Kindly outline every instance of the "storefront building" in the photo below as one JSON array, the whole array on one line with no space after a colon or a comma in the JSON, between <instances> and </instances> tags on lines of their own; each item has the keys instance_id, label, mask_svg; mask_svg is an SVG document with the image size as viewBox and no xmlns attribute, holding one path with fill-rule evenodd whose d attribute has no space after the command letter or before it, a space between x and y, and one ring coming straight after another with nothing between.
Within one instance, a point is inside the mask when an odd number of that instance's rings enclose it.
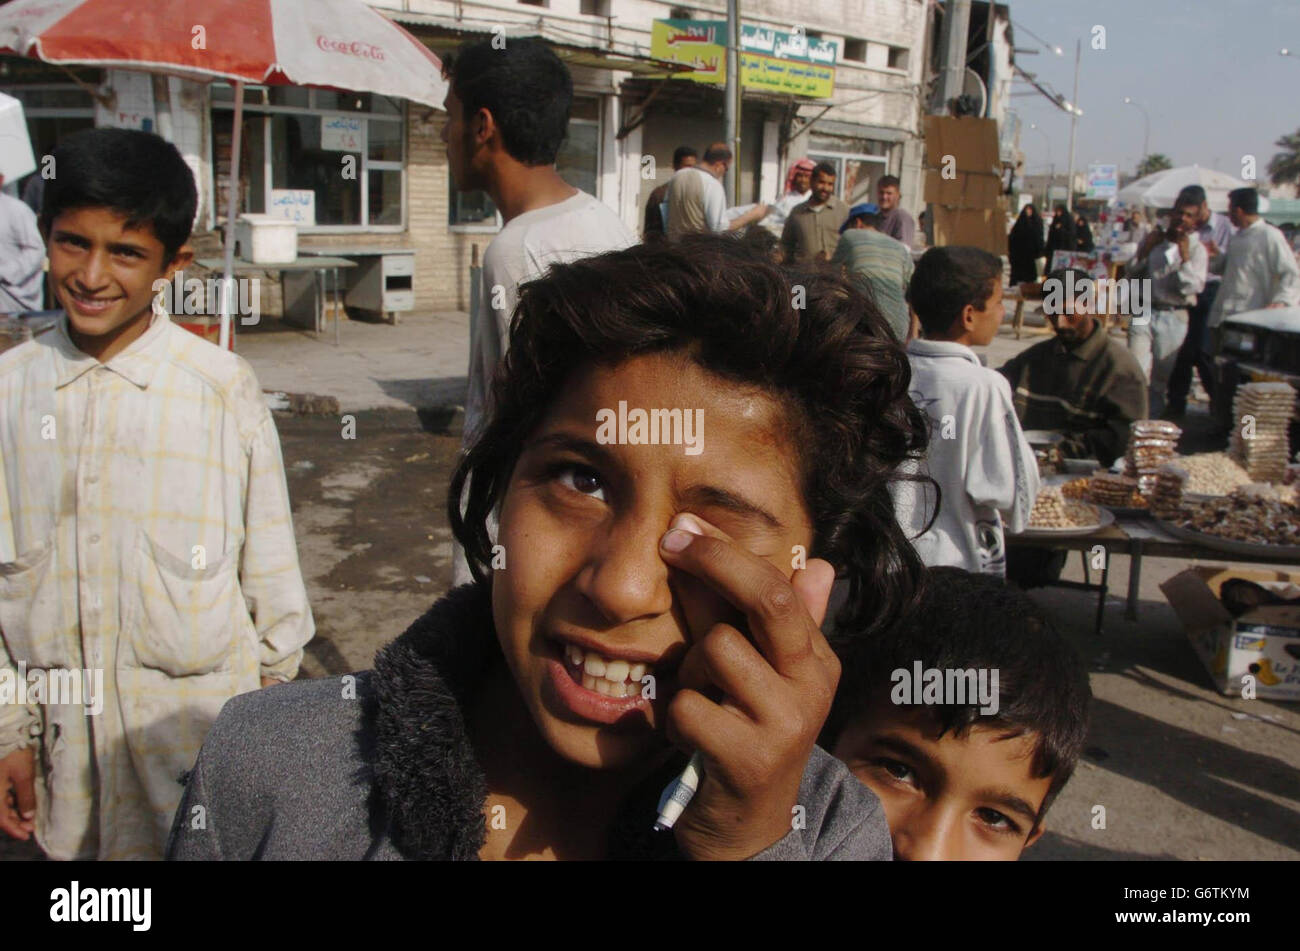
<instances>
[{"instance_id":1,"label":"storefront building","mask_svg":"<svg viewBox=\"0 0 1300 951\"><path fill-rule=\"evenodd\" d=\"M240 212L273 213L285 192L314 195L313 222L299 225L299 248L385 248L414 250L414 305L419 311L462 310L469 306L469 269L501 225L485 194L459 194L450 178L440 134L446 116L441 110L375 95L289 87L246 87L238 204ZM687 8L648 0L389 0L374 4L441 55L475 38L539 36L550 42L573 73L575 98L569 133L557 164L562 177L608 204L639 235L648 192L671 176L671 153L680 144L702 148L723 136L723 93L716 85L667 76L651 52L655 20L724 20L722 4ZM874 182L885 173L902 177L904 207L920 211L920 93L928 10L923 0L885 0L864 11L860 2L833 0L798 7L782 0L755 0L744 5L743 23L764 38L802 34L813 48L834 50L834 63L813 64L822 78L803 94L745 86L740 107L739 203L776 199L788 162L804 156L833 163L839 172L837 190L849 201L874 193ZM214 254L219 246L232 133L233 88L112 70L62 70L8 57L0 59L0 89L23 101L35 151L45 155L62 135L95 124L147 128L171 138L194 169L201 192L195 239L201 254Z\"/></svg>"}]
</instances>

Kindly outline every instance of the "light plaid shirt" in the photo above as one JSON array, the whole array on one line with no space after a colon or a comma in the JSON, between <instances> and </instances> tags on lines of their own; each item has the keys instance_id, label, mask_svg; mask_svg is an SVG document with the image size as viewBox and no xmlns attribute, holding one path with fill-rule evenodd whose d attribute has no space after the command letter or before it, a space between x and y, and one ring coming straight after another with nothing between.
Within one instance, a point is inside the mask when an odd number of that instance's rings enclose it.
<instances>
[{"instance_id":1,"label":"light plaid shirt","mask_svg":"<svg viewBox=\"0 0 1300 951\"><path fill-rule=\"evenodd\" d=\"M0 678L7 671L102 669L104 709L96 716L73 704L0 702L0 757L39 738L37 773L37 841L52 858L159 858L182 792L178 777L192 766L205 735L226 699L260 687L260 675L292 680L314 627L298 562L282 459L275 426L248 363L180 328L159 312L141 337L104 365L72 345L64 318L59 327L0 356Z\"/></svg>"}]
</instances>

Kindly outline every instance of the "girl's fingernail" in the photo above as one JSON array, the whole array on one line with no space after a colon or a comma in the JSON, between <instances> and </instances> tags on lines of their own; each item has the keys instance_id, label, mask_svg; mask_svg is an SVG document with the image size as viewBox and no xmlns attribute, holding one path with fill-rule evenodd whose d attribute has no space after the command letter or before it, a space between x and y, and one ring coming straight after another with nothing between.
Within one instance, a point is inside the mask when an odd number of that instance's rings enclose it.
<instances>
[{"instance_id":1,"label":"girl's fingernail","mask_svg":"<svg viewBox=\"0 0 1300 951\"><path fill-rule=\"evenodd\" d=\"M695 536L690 532L674 529L666 533L661 542L661 547L666 551L675 553L684 550L692 541Z\"/></svg>"},{"instance_id":2,"label":"girl's fingernail","mask_svg":"<svg viewBox=\"0 0 1300 951\"><path fill-rule=\"evenodd\" d=\"M679 513L673 520L670 526L671 529L677 529L699 535L705 534L703 528L695 518L688 514L684 513Z\"/></svg>"}]
</instances>

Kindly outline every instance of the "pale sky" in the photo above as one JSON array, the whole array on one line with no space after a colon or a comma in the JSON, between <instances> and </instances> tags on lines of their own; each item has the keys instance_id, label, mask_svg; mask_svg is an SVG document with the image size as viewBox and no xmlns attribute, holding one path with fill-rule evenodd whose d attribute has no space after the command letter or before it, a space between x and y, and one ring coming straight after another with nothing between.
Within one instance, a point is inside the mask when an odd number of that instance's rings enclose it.
<instances>
[{"instance_id":1,"label":"pale sky","mask_svg":"<svg viewBox=\"0 0 1300 951\"><path fill-rule=\"evenodd\" d=\"M1142 150L1144 127L1142 111L1122 101L1128 95L1145 108L1150 118L1150 151L1166 153L1177 166L1199 163L1241 177L1243 155L1254 154L1261 185L1278 136L1300 130L1300 0L1010 0L1011 19L1065 52L1058 58L1023 30L1015 30L1015 47L1039 49L1038 55L1017 55L1016 63L1071 100L1076 39L1083 38L1078 101L1085 114L1078 120L1075 170L1085 170L1090 161L1118 163L1124 172L1131 172ZM1049 156L1062 176L1069 160L1069 117L1023 81L1013 86L1012 103L1022 120L1021 142L1029 175L1047 171ZM1091 43L1095 24L1106 27L1106 50L1094 50ZM1282 57L1279 49L1289 47L1295 55Z\"/></svg>"}]
</instances>

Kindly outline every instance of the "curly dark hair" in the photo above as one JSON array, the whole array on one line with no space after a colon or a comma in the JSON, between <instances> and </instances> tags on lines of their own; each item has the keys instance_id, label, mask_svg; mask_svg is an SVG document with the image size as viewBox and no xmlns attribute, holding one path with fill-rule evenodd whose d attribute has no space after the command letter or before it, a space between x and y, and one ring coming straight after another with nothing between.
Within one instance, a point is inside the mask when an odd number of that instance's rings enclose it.
<instances>
[{"instance_id":1,"label":"curly dark hair","mask_svg":"<svg viewBox=\"0 0 1300 951\"><path fill-rule=\"evenodd\" d=\"M677 242L638 246L551 267L546 276L523 286L511 327L509 352L493 383L493 412L455 471L449 488L448 517L476 580L485 580L491 545L485 521L502 498L522 448L568 380L594 365L610 366L638 355L684 351L700 367L729 381L762 389L785 410L805 502L815 531L810 555L828 560L849 584L849 595L835 620L865 633L888 624L912 602L922 565L895 517L888 485L903 461L923 455L928 441L927 419L908 397L911 366L880 312L854 285L836 274L783 268L752 246L728 236L690 235Z\"/></svg>"}]
</instances>

